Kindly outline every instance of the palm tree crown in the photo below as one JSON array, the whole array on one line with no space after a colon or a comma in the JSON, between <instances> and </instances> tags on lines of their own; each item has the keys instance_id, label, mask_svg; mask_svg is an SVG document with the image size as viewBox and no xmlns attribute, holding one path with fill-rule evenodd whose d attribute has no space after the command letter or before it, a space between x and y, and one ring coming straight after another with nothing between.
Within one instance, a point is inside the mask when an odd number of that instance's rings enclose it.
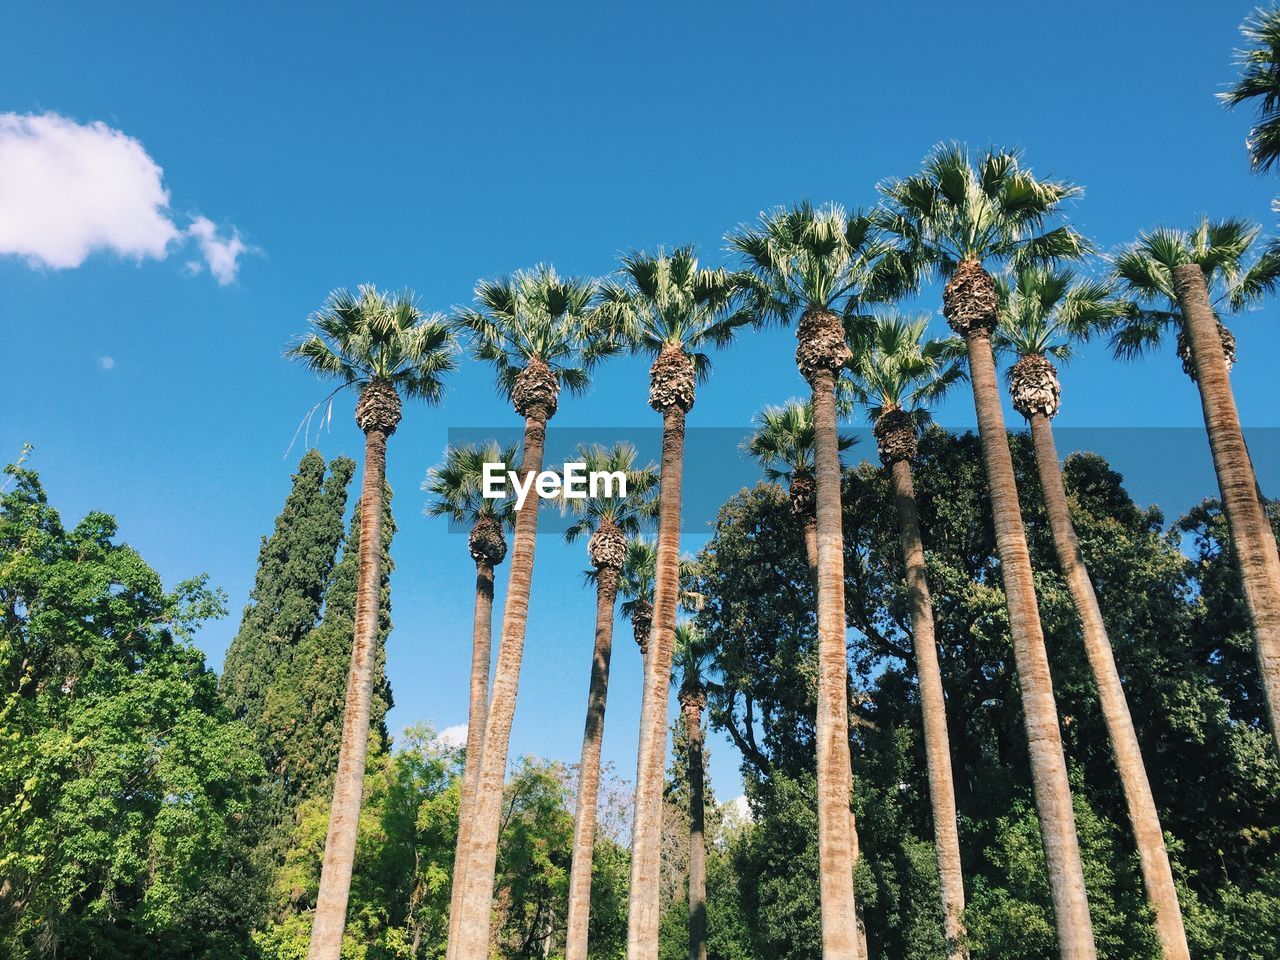
<instances>
[{"instance_id":1,"label":"palm tree crown","mask_svg":"<svg viewBox=\"0 0 1280 960\"><path fill-rule=\"evenodd\" d=\"M512 497L488 498L483 496L484 463L501 463L503 473L516 468L519 450L513 445L503 448L495 440L484 443L448 447L444 463L430 469L422 486L431 496L425 511L428 516L444 516L454 522L470 524L469 547L474 560L496 566L505 558L507 550L505 532L514 524L514 503Z\"/></svg>"},{"instance_id":2,"label":"palm tree crown","mask_svg":"<svg viewBox=\"0 0 1280 960\"><path fill-rule=\"evenodd\" d=\"M613 344L655 357L650 403L660 410L674 405L685 412L692 408L694 383L704 381L711 367L703 346L727 346L732 340L736 329L750 318L734 310L741 279L725 270L700 267L695 248L687 244L668 253L660 247L656 254L635 251L622 256L620 276L602 281L595 314L610 328Z\"/></svg>"},{"instance_id":3,"label":"palm tree crown","mask_svg":"<svg viewBox=\"0 0 1280 960\"><path fill-rule=\"evenodd\" d=\"M588 368L609 349L602 324L595 320L590 306L597 290L595 281L559 276L553 267L542 265L501 279L482 281L476 286L474 307L458 309L455 314L456 323L470 333L475 356L495 366L499 391L519 407L525 406L520 387L522 373L544 373L550 379L539 385L538 399L549 407L548 416L555 412L555 395L562 386L577 394L584 392L589 384Z\"/></svg>"},{"instance_id":4,"label":"palm tree crown","mask_svg":"<svg viewBox=\"0 0 1280 960\"><path fill-rule=\"evenodd\" d=\"M812 498L816 436L811 402L793 398L780 406L768 406L754 416L755 429L742 443L742 450L760 464L767 478L775 482L786 482L793 495L793 501L798 488L803 488L808 499ZM856 438L840 434L838 442L841 453L855 444Z\"/></svg>"},{"instance_id":5,"label":"palm tree crown","mask_svg":"<svg viewBox=\"0 0 1280 960\"><path fill-rule=\"evenodd\" d=\"M713 685L710 679L715 660L713 645L703 632L691 621L682 621L676 625L672 681L683 691L694 693L704 692Z\"/></svg>"},{"instance_id":6,"label":"palm tree crown","mask_svg":"<svg viewBox=\"0 0 1280 960\"><path fill-rule=\"evenodd\" d=\"M561 499L562 506L577 517L565 531L565 541L572 542L602 526L612 527L625 536L633 536L639 533L642 525L656 516L657 500L652 496L658 481L657 468L651 463L641 466L636 465L638 454L633 444L621 442L611 446L580 444L577 449L577 460L585 464L588 475L595 472L622 473L627 480L626 495L622 496L617 488L612 489L612 495L589 496L584 499Z\"/></svg>"},{"instance_id":7,"label":"palm tree crown","mask_svg":"<svg viewBox=\"0 0 1280 960\"><path fill-rule=\"evenodd\" d=\"M1200 266L1229 364L1234 356L1234 339L1222 324L1222 317L1243 310L1276 291L1280 281L1280 250L1271 245L1255 256L1251 255L1261 229L1240 219L1210 220L1206 217L1192 231L1162 228L1144 234L1114 257L1114 277L1139 303L1140 309L1130 311L1113 333L1112 346L1117 356L1131 360L1157 346L1170 325L1179 331L1180 354L1187 364L1182 316L1173 281L1173 268L1194 263Z\"/></svg>"},{"instance_id":8,"label":"palm tree crown","mask_svg":"<svg viewBox=\"0 0 1280 960\"><path fill-rule=\"evenodd\" d=\"M1088 250L1086 240L1067 224L1046 230L1044 225L1060 211L1064 201L1081 195L1080 188L1066 181L1037 179L1021 162L1018 152L989 148L974 164L965 145L950 143L937 146L925 160L922 172L905 178L886 181L879 186L885 202L875 215L876 224L900 239L916 268L938 270L945 276L951 275L959 264L968 261L1022 264L1079 258Z\"/></svg>"},{"instance_id":9,"label":"palm tree crown","mask_svg":"<svg viewBox=\"0 0 1280 960\"><path fill-rule=\"evenodd\" d=\"M330 293L323 307L309 318L313 331L286 350L286 357L299 360L320 376L342 380L341 386L364 386L374 382L387 384L404 396L436 403L441 399L444 375L455 368L456 339L442 314L425 315L417 305L413 292L386 293L371 285L362 285L354 295L343 288Z\"/></svg>"},{"instance_id":10,"label":"palm tree crown","mask_svg":"<svg viewBox=\"0 0 1280 960\"><path fill-rule=\"evenodd\" d=\"M1131 304L1115 295L1115 285L1111 280L1081 277L1071 270L1043 265L1025 265L1011 275L997 279L1000 317L994 345L1021 357L1040 355L1064 362L1072 358L1074 342L1087 340L1097 333L1108 329L1131 311Z\"/></svg>"},{"instance_id":11,"label":"palm tree crown","mask_svg":"<svg viewBox=\"0 0 1280 960\"><path fill-rule=\"evenodd\" d=\"M965 377L961 361L964 346L954 338L925 339L930 316L924 313L911 315L889 310L876 312L870 324L860 325L856 340L855 358L848 365L842 387L852 400L865 406L872 421L893 410L906 410L920 427L928 422L927 408L940 399L948 388Z\"/></svg>"},{"instance_id":12,"label":"palm tree crown","mask_svg":"<svg viewBox=\"0 0 1280 960\"><path fill-rule=\"evenodd\" d=\"M850 214L839 204L827 204L816 208L806 201L789 208L780 207L761 213L755 226L742 225L726 237L730 248L741 255L748 273L751 303L760 321L792 322L807 310L850 314L862 303L890 299L910 285L903 261L892 245L876 230L871 216L858 210Z\"/></svg>"},{"instance_id":13,"label":"palm tree crown","mask_svg":"<svg viewBox=\"0 0 1280 960\"><path fill-rule=\"evenodd\" d=\"M427 515L435 517L443 516L460 523L474 523L485 516L509 525L513 514L513 504L510 497L488 498L482 496L484 463L501 463L503 472L514 468L518 462L518 449L514 444L503 448L496 440L480 444L450 445L447 449L444 463L429 469L422 488L432 497L426 508Z\"/></svg>"},{"instance_id":14,"label":"palm tree crown","mask_svg":"<svg viewBox=\"0 0 1280 960\"><path fill-rule=\"evenodd\" d=\"M1258 9L1241 24L1241 33L1253 46L1238 53L1237 61L1241 69L1241 76L1233 87L1217 96L1231 109L1246 102L1256 102L1256 121L1245 141L1254 171L1264 172L1270 169L1280 157L1280 7L1266 10Z\"/></svg>"},{"instance_id":15,"label":"palm tree crown","mask_svg":"<svg viewBox=\"0 0 1280 960\"><path fill-rule=\"evenodd\" d=\"M620 613L632 620L637 642L643 647L648 638L648 624L651 617L656 579L657 555L657 543L655 537L631 536L627 538L626 551L619 582L619 593L624 599L620 606ZM702 609L704 596L686 587L695 574L695 564L691 557L685 556L679 560L679 579L681 584L678 604L688 610Z\"/></svg>"}]
</instances>

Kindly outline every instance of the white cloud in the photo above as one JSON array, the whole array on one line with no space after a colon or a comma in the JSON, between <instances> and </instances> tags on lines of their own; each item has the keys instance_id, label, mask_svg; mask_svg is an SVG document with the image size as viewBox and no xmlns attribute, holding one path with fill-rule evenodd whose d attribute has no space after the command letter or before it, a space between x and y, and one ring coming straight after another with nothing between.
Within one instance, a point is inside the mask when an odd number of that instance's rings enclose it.
<instances>
[{"instance_id":1,"label":"white cloud","mask_svg":"<svg viewBox=\"0 0 1280 960\"><path fill-rule=\"evenodd\" d=\"M249 249L235 229L230 227L230 235L224 239L219 237L217 226L207 218L197 215L186 233L195 240L210 271L220 285L226 285L235 280L239 265L238 260ZM188 269L195 268L193 272L198 272L200 266L198 261L189 261L187 265Z\"/></svg>"},{"instance_id":2,"label":"white cloud","mask_svg":"<svg viewBox=\"0 0 1280 960\"><path fill-rule=\"evenodd\" d=\"M233 226L224 238L212 221L197 215L185 231L176 225L162 171L139 141L99 121L83 124L53 113L33 114L0 113L0 255L20 256L33 266L61 269L78 267L94 252L109 252L125 258L163 260L175 249L193 241L214 279L225 285L235 279L240 257L249 250Z\"/></svg>"},{"instance_id":3,"label":"white cloud","mask_svg":"<svg viewBox=\"0 0 1280 960\"><path fill-rule=\"evenodd\" d=\"M438 733L436 738L440 743L459 748L465 746L467 737L468 725L463 723L445 728Z\"/></svg>"},{"instance_id":4,"label":"white cloud","mask_svg":"<svg viewBox=\"0 0 1280 960\"><path fill-rule=\"evenodd\" d=\"M107 371L113 370L117 363L112 356L101 356L99 359L99 364L102 370Z\"/></svg>"},{"instance_id":5,"label":"white cloud","mask_svg":"<svg viewBox=\"0 0 1280 960\"><path fill-rule=\"evenodd\" d=\"M745 795L741 795L728 801L724 806L733 811L736 816L747 822L752 821L752 816L748 800Z\"/></svg>"}]
</instances>

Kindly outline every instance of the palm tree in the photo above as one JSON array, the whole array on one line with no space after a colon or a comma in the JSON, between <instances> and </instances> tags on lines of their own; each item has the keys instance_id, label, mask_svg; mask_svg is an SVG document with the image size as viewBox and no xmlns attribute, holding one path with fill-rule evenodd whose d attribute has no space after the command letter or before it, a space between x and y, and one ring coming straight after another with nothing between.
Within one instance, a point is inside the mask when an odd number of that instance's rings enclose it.
<instances>
[{"instance_id":1,"label":"palm tree","mask_svg":"<svg viewBox=\"0 0 1280 960\"><path fill-rule=\"evenodd\" d=\"M703 749L702 713L706 706L708 683L707 678L712 652L704 636L692 623L684 622L676 626L673 681L677 686L687 748L686 762L689 791L690 846L688 868L688 928L689 960L707 960L707 920L706 853L704 829L704 809L705 775Z\"/></svg>"},{"instance_id":2,"label":"palm tree","mask_svg":"<svg viewBox=\"0 0 1280 960\"><path fill-rule=\"evenodd\" d=\"M636 466L637 449L627 442L610 447L579 445L577 458L585 464L588 474L598 471L623 474L627 481L625 496L616 490L610 495L563 501L579 518L566 529L565 540L570 543L589 532L588 555L593 568L588 577L595 584L597 596L595 638L579 776L568 900L565 960L587 960L591 886L602 740L611 656L615 604L621 572L628 556L628 536L638 533L641 523L653 514L651 491L658 478L654 465Z\"/></svg>"},{"instance_id":3,"label":"palm tree","mask_svg":"<svg viewBox=\"0 0 1280 960\"><path fill-rule=\"evenodd\" d=\"M818 686L816 715L819 865L823 957L827 960L849 960L862 956L852 878L859 848L851 809L852 785L848 731L848 678L836 386L838 373L851 356L840 314L857 312L865 301L890 298L908 284L901 259L876 231L869 215L848 213L836 204L815 208L806 202L789 209L779 208L762 213L755 226L742 226L728 236L730 248L740 253L749 272L752 306L761 319L796 324L796 362L812 391L817 551Z\"/></svg>"},{"instance_id":4,"label":"palm tree","mask_svg":"<svg viewBox=\"0 0 1280 960\"><path fill-rule=\"evenodd\" d=\"M706 344L727 345L747 315L733 312L738 280L723 270L700 268L694 247L684 246L667 253L630 253L621 258L621 278L603 282L598 312L613 329L615 342L626 344L633 352L651 354L649 404L663 419L657 550L652 622L646 664L637 767L628 926L628 960L655 960L658 954L660 847L669 686L679 588L679 540L685 418L695 402L695 383L707 375L710 360L698 350Z\"/></svg>"},{"instance_id":5,"label":"palm tree","mask_svg":"<svg viewBox=\"0 0 1280 960\"><path fill-rule=\"evenodd\" d=\"M1228 376L1235 357L1235 340L1222 319L1261 300L1280 286L1280 250L1273 245L1257 256L1250 256L1260 229L1235 219L1212 222L1206 218L1191 232L1163 228L1144 235L1114 258L1115 275L1143 307L1129 315L1112 336L1116 355L1130 359L1155 346L1170 327L1178 328L1178 352L1185 370L1197 384L1217 477L1256 641L1260 669L1273 736L1280 750L1280 555L1262 503Z\"/></svg>"},{"instance_id":6,"label":"palm tree","mask_svg":"<svg viewBox=\"0 0 1280 960\"><path fill-rule=\"evenodd\" d=\"M1091 578L1081 555L1072 521L1051 423L1060 406L1060 385L1052 358L1061 362L1070 358L1073 340L1083 340L1112 325L1129 311L1129 305L1115 297L1109 282L1079 278L1067 269L1027 265L996 285L1000 303L1000 324L995 335L996 346L1019 357L1008 372L1013 406L1029 423L1036 455L1037 467L1059 564L1080 618L1086 654L1097 686L1103 713L1137 845L1144 880L1164 958L1189 958L1186 937L1162 830L1123 687Z\"/></svg>"},{"instance_id":7,"label":"palm tree","mask_svg":"<svg viewBox=\"0 0 1280 960\"><path fill-rule=\"evenodd\" d=\"M643 658L647 661L649 636L653 617L653 602L657 563L657 537L634 536L627 539L625 558L620 573L618 594L624 598L620 606L620 613L631 621L634 637ZM687 587L695 572L694 561L688 554L679 559L679 575L680 591L678 605L685 610L694 611L701 609L705 597Z\"/></svg>"},{"instance_id":8,"label":"palm tree","mask_svg":"<svg viewBox=\"0 0 1280 960\"><path fill-rule=\"evenodd\" d=\"M785 481L793 513L802 525L806 558L812 576L817 577L817 529L814 472L815 431L811 403L792 398L781 406L770 406L757 413L754 419L755 431L743 442L743 449L762 466L768 479L774 482ZM854 444L855 438L840 434L837 447L842 453Z\"/></svg>"},{"instance_id":9,"label":"palm tree","mask_svg":"<svg viewBox=\"0 0 1280 960\"><path fill-rule=\"evenodd\" d=\"M1230 109L1247 102L1257 101L1256 123L1250 131L1246 144L1254 171L1264 172L1272 168L1280 157L1280 9L1274 6L1269 9L1258 9L1241 24L1241 33L1253 46L1238 53L1237 61L1241 69L1241 77L1231 89L1218 95Z\"/></svg>"},{"instance_id":10,"label":"palm tree","mask_svg":"<svg viewBox=\"0 0 1280 960\"><path fill-rule=\"evenodd\" d=\"M359 391L354 418L365 436L358 584L352 654L347 683L342 739L309 952L309 960L337 960L340 953L353 866L368 744L370 707L377 652L381 530L386 470L386 445L401 419L402 396L436 404L441 399L444 375L455 367L455 339L442 315L423 315L410 291L390 295L366 284L354 295L344 290L334 291L310 320L313 331L290 347L285 356L299 360L320 376L340 381L339 389L354 387Z\"/></svg>"},{"instance_id":11,"label":"palm tree","mask_svg":"<svg viewBox=\"0 0 1280 960\"><path fill-rule=\"evenodd\" d=\"M483 496L484 463L500 463L504 474L516 463L517 451L513 445L502 449L495 440L482 445L449 446L444 464L431 469L422 487L435 498L428 504L427 513L470 525L468 544L476 569L476 592L473 621L473 642L466 747L459 811L458 834L451 888L450 941L454 941L463 886L460 879L465 868L476 785L488 706L495 568L505 558L508 547L505 535L514 515L510 498L487 498Z\"/></svg>"},{"instance_id":12,"label":"palm tree","mask_svg":"<svg viewBox=\"0 0 1280 960\"><path fill-rule=\"evenodd\" d=\"M470 333L476 357L495 365L498 388L525 420L520 471L527 483L541 470L547 423L556 411L561 386L580 393L589 385L586 368L607 346L591 316L590 305L596 290L595 282L559 277L552 267L542 266L497 281L482 281L475 290L476 307L459 310L455 321ZM515 512L513 547L499 651L487 716L474 805L455 945L449 953L458 960L484 960L488 955L492 899L506 764L524 643L538 521L537 497Z\"/></svg>"},{"instance_id":13,"label":"palm tree","mask_svg":"<svg viewBox=\"0 0 1280 960\"><path fill-rule=\"evenodd\" d=\"M896 503L922 709L925 748L948 958L958 960L968 955L962 918L965 900L944 692L935 637L935 627L912 468L916 453L918 432L929 420L927 408L963 376L955 341L925 340L928 316L908 317L885 312L868 329L858 330L848 376L854 398L868 409L882 464L889 469Z\"/></svg>"},{"instance_id":14,"label":"palm tree","mask_svg":"<svg viewBox=\"0 0 1280 960\"><path fill-rule=\"evenodd\" d=\"M943 292L943 313L954 331L964 338L988 483L1032 767L1032 779L1054 905L1060 952L1064 960L1096 957L1066 765L1026 539L1005 426L991 340L999 318L996 284L983 263L1029 263L1082 256L1086 248L1085 240L1067 225L1045 230L1045 225L1079 189L1069 183L1038 179L1009 151L989 150L973 165L964 146L955 144L936 147L919 174L880 185L885 201L878 220L895 235L922 272L936 271L949 278Z\"/></svg>"}]
</instances>

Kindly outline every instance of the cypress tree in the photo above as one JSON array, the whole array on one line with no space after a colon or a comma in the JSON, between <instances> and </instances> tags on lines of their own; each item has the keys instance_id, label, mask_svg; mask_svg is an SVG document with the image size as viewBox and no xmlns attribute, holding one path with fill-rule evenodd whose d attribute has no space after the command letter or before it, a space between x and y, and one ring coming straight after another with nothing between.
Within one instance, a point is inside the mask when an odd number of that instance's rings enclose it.
<instances>
[{"instance_id":1,"label":"cypress tree","mask_svg":"<svg viewBox=\"0 0 1280 960\"><path fill-rule=\"evenodd\" d=\"M342 538L347 489L355 464L343 456L329 463L327 480L324 457L314 449L304 454L272 534L262 539L255 582L237 634L228 649L221 684L223 698L232 712L258 733L260 744L266 740L260 721L269 690L277 674L289 663L298 645L317 624L324 594Z\"/></svg>"},{"instance_id":2,"label":"cypress tree","mask_svg":"<svg viewBox=\"0 0 1280 960\"><path fill-rule=\"evenodd\" d=\"M295 809L300 802L311 797L328 797L341 738L348 668L350 664L359 564L360 506L357 502L342 557L334 567L324 597L323 621L307 633L270 688L262 717L269 774L280 784L282 811ZM384 748L388 739L384 716L394 703L385 671L385 643L390 630L390 577L393 567L389 549L396 528L391 513L391 490L385 492L382 534L381 588L377 664L371 712L371 751Z\"/></svg>"}]
</instances>

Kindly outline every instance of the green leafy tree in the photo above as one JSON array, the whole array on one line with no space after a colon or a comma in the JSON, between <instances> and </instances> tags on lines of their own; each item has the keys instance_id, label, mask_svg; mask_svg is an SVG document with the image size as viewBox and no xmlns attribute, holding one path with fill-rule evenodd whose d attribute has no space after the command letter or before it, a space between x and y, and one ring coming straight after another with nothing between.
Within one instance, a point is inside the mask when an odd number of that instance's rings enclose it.
<instances>
[{"instance_id":1,"label":"green leafy tree","mask_svg":"<svg viewBox=\"0 0 1280 960\"><path fill-rule=\"evenodd\" d=\"M218 696L217 679L190 640L201 621L224 615L223 597L199 577L166 592L159 577L134 550L118 542L116 522L95 511L71 528L65 527L33 471L9 466L7 488L0 497L0 953L10 957L221 958L245 955L247 931L259 908L243 892L259 888L243 827L252 821L254 792L264 773L250 730L230 717Z\"/></svg>"},{"instance_id":2,"label":"green leafy tree","mask_svg":"<svg viewBox=\"0 0 1280 960\"><path fill-rule=\"evenodd\" d=\"M344 721L349 665L349 640L356 619L359 587L363 505L357 502L341 557L333 570L325 592L323 620L300 641L293 658L281 668L271 688L262 718L267 732L266 755L269 772L280 782L290 815L303 800L331 796ZM392 492L386 487L382 499L379 605L369 712L369 722L374 753L388 746L385 716L394 701L385 671L386 641L392 626L390 612L390 578L394 568L389 549L396 530L391 510ZM293 828L293 816L288 819L289 830Z\"/></svg>"},{"instance_id":3,"label":"green leafy tree","mask_svg":"<svg viewBox=\"0 0 1280 960\"><path fill-rule=\"evenodd\" d=\"M354 470L354 462L344 457L336 458L328 467L318 450L309 450L303 457L272 534L262 539L255 582L239 628L228 649L221 679L222 696L235 715L257 730L268 691L279 667L289 659L300 640L318 622L324 590L342 540L347 487Z\"/></svg>"}]
</instances>

